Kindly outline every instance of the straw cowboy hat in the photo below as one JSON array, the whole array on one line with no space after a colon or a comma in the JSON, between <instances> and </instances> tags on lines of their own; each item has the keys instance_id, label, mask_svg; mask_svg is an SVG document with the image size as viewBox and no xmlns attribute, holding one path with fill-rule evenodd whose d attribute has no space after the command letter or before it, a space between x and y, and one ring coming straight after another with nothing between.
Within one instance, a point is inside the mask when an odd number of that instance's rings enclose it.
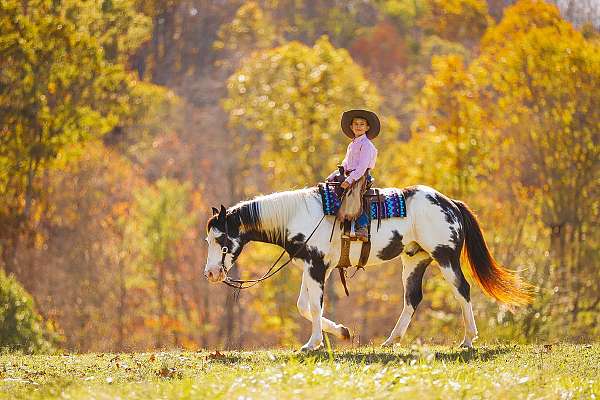
<instances>
[{"instance_id":1,"label":"straw cowboy hat","mask_svg":"<svg viewBox=\"0 0 600 400\"><path fill-rule=\"evenodd\" d=\"M368 123L369 129L366 133L367 137L372 140L379 135L380 129L380 123L379 119L375 113L371 111L359 109L345 111L342 115L341 122L341 127L344 134L350 138L354 140L354 134L351 129L351 123L354 118L360 118L365 119Z\"/></svg>"}]
</instances>

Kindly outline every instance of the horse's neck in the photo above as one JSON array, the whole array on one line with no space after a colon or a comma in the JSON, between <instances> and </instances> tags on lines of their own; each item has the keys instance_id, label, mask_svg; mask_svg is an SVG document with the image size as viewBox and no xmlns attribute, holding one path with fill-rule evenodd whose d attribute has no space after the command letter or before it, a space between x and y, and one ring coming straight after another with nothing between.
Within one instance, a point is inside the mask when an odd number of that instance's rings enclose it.
<instances>
[{"instance_id":1,"label":"horse's neck","mask_svg":"<svg viewBox=\"0 0 600 400\"><path fill-rule=\"evenodd\" d=\"M244 240L247 242L258 242L277 245L277 246L284 247L286 238L282 236L276 236L265 231L258 229L253 229L247 231L243 233Z\"/></svg>"},{"instance_id":2,"label":"horse's neck","mask_svg":"<svg viewBox=\"0 0 600 400\"><path fill-rule=\"evenodd\" d=\"M267 215L261 215L266 208L256 207L252 207L255 209L261 209L260 222L247 229L245 235L247 240L251 241L255 241L277 245L284 248L290 239L299 234L308 235L310 231L310 227L316 224L322 216L322 209L318 202L309 197L304 200L293 208L294 212L288 215L290 217L283 220ZM279 224L274 224L274 220L278 220ZM299 197L305 194L298 193ZM289 200L294 201L291 197ZM268 199L261 201L269 201Z\"/></svg>"}]
</instances>

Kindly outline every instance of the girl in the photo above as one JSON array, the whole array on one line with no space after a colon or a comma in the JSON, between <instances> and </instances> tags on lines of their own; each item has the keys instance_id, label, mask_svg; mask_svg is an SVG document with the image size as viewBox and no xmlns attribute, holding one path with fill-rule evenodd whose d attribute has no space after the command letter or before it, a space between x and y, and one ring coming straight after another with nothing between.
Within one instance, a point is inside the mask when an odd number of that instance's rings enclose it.
<instances>
[{"instance_id":1,"label":"girl","mask_svg":"<svg viewBox=\"0 0 600 400\"><path fill-rule=\"evenodd\" d=\"M339 176L337 171L330 175L327 180L332 181L344 179L340 186L345 189L364 175L367 169L371 170L374 168L377 156L377 150L371 141L379 134L380 128L380 121L376 114L370 111L357 109L344 112L341 119L341 127L344 134L353 140L348 145L346 154L342 164L344 171L345 179ZM357 237L363 241L368 241L368 236L367 225L369 221L368 217L364 211L356 221L355 225ZM372 179L369 175L368 181Z\"/></svg>"}]
</instances>

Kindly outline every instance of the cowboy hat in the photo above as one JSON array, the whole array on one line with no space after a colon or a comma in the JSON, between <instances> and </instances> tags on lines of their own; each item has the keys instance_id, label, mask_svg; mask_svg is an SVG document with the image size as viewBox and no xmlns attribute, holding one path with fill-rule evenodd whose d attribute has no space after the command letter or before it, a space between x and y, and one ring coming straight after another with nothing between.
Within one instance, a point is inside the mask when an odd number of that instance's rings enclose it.
<instances>
[{"instance_id":1,"label":"cowboy hat","mask_svg":"<svg viewBox=\"0 0 600 400\"><path fill-rule=\"evenodd\" d=\"M358 109L350 110L344 112L341 119L341 127L344 134L350 138L354 140L354 134L351 129L351 124L354 118L361 118L366 120L369 126L369 130L365 133L369 139L373 139L379 135L380 129L380 123L379 119L375 113L371 111Z\"/></svg>"}]
</instances>

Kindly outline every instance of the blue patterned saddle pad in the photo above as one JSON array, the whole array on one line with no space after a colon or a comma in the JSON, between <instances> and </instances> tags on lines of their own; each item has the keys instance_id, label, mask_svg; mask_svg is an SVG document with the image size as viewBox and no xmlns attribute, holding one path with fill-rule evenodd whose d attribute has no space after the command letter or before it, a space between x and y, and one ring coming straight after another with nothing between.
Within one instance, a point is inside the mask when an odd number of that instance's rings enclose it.
<instances>
[{"instance_id":1,"label":"blue patterned saddle pad","mask_svg":"<svg viewBox=\"0 0 600 400\"><path fill-rule=\"evenodd\" d=\"M380 196L384 196L384 200L380 203L376 201L371 202L370 207L370 219L377 219L378 215L378 210L381 206L379 213L382 219L397 217L406 217L406 204L402 190L396 189L387 189L380 191ZM335 215L339 209L341 202L339 197L335 191L335 186L324 183L319 183L318 186L322 202L323 212L327 215Z\"/></svg>"}]
</instances>

